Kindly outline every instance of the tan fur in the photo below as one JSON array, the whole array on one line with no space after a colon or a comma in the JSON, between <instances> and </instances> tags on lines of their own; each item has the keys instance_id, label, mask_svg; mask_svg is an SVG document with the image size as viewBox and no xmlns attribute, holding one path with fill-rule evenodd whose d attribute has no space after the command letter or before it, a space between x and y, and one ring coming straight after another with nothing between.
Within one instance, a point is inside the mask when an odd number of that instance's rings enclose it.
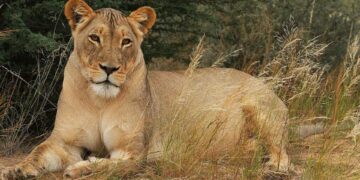
<instances>
[{"instance_id":1,"label":"tan fur","mask_svg":"<svg viewBox=\"0 0 360 180\"><path fill-rule=\"evenodd\" d=\"M147 71L140 46L144 36L153 25L156 18L155 11L149 7L143 7L133 12L127 18L119 11L111 9L101 9L94 12L83 0L69 0L65 7L65 14L69 21L74 39L74 49L65 68L63 87L59 100L54 130L49 138L33 150L29 156L21 163L3 170L1 174L2 179L10 179L22 177L36 176L43 172L65 170L65 177L75 178L98 170L91 165L98 163L102 167L118 167L122 170L137 168L142 161L151 156L161 156L167 131L178 112L178 107L185 106L188 117L196 117L200 112L206 121L193 120L188 122L201 129L205 126L211 130L219 130L214 135L208 151L209 155L218 155L233 151L238 150L239 140L255 129L259 132L269 150L270 160L267 164L277 170L288 171L289 160L286 152L287 134L286 126L287 118L287 108L275 94L266 88L263 83L247 74L233 69L219 69L213 68L196 70L191 76L187 76L182 72L173 72ZM95 160L83 160L86 151L101 155L106 158ZM108 67L112 71L111 75L106 75L104 67ZM124 39L131 39L129 45ZM108 78L108 83L102 83Z\"/></svg>"}]
</instances>

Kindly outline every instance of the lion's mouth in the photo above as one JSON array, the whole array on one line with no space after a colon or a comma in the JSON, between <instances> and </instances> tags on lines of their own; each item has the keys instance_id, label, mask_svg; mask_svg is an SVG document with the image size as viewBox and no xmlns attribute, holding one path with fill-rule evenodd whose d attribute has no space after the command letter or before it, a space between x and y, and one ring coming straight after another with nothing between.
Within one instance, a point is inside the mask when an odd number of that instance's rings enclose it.
<instances>
[{"instance_id":1,"label":"lion's mouth","mask_svg":"<svg viewBox=\"0 0 360 180\"><path fill-rule=\"evenodd\" d=\"M107 80L99 82L97 82L92 80L90 81L94 84L102 85L113 86L119 88L119 86L113 83L107 79Z\"/></svg>"}]
</instances>

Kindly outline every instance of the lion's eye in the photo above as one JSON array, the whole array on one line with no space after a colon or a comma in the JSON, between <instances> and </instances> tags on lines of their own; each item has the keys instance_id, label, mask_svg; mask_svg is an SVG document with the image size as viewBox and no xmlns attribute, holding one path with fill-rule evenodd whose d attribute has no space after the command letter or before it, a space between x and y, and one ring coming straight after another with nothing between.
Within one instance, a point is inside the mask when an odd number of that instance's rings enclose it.
<instances>
[{"instance_id":1,"label":"lion's eye","mask_svg":"<svg viewBox=\"0 0 360 180\"><path fill-rule=\"evenodd\" d=\"M122 42L122 46L125 46L131 44L132 41L130 39L126 38L127 39L123 39Z\"/></svg>"},{"instance_id":2,"label":"lion's eye","mask_svg":"<svg viewBox=\"0 0 360 180\"><path fill-rule=\"evenodd\" d=\"M93 34L89 36L90 40L94 41L98 43L100 43L100 38L96 35Z\"/></svg>"}]
</instances>

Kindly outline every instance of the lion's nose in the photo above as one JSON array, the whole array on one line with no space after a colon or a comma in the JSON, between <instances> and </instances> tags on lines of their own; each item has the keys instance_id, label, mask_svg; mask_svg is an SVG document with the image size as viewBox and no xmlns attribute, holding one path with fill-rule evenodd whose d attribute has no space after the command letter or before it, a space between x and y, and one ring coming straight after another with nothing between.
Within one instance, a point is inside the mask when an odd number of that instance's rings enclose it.
<instances>
[{"instance_id":1,"label":"lion's nose","mask_svg":"<svg viewBox=\"0 0 360 180\"><path fill-rule=\"evenodd\" d=\"M118 67L113 67L100 64L99 63L100 68L106 72L107 74L108 75L109 75L118 70L120 68Z\"/></svg>"}]
</instances>

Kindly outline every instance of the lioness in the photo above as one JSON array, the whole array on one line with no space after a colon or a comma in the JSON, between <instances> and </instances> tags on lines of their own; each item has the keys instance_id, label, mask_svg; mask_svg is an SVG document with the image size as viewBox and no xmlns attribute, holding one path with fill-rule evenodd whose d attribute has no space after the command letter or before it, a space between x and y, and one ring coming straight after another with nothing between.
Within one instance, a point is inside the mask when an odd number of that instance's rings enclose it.
<instances>
[{"instance_id":1,"label":"lioness","mask_svg":"<svg viewBox=\"0 0 360 180\"><path fill-rule=\"evenodd\" d=\"M82 0L69 0L65 6L65 13L72 31L74 42L74 49L65 67L63 87L59 100L54 130L48 139L36 147L26 159L15 166L2 170L1 175L2 179L13 179L37 176L42 173L57 171L65 169L64 176L68 178L76 178L95 171L95 167L117 165L120 161L123 165L122 168L136 167L151 154L161 155L165 135L160 131L173 112L173 108L186 87L190 87L189 93L191 97L186 106L194 112L203 111L210 127L216 120L220 132L215 135L208 154L219 154L236 149L244 128L248 124L256 127L267 148L270 158L266 165L280 171L288 171L289 159L286 151L287 133L286 127L287 119L287 108L281 100L260 81L249 75L239 71L231 69L212 68L195 70L189 78L182 72L147 71L144 60L142 51L140 47L144 37L155 23L156 17L154 9L147 7L141 7L127 16L117 10L107 8L94 11ZM104 158L94 158L84 159L86 152L106 152ZM193 125L197 125L196 118Z\"/></svg>"}]
</instances>

